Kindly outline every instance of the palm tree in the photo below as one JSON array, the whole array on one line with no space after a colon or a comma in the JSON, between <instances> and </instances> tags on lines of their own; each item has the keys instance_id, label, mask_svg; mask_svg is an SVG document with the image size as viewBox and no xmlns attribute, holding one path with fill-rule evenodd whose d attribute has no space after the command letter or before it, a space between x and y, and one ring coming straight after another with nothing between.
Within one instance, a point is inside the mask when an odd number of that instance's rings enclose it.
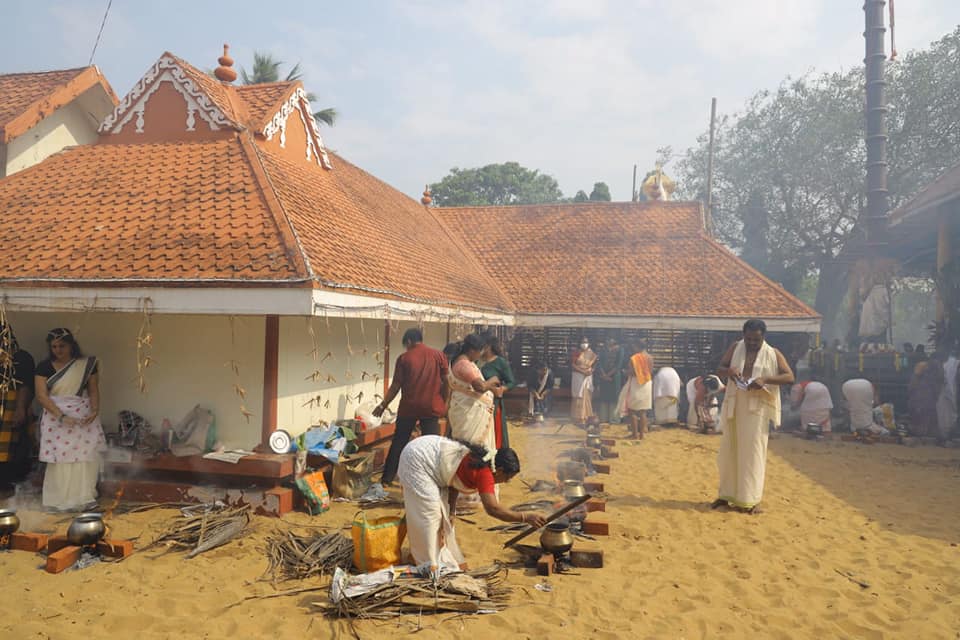
<instances>
[{"instance_id":1,"label":"palm tree","mask_svg":"<svg viewBox=\"0 0 960 640\"><path fill-rule=\"evenodd\" d=\"M244 68L240 67L240 74L243 84L248 85L275 82L280 81L280 67L285 63L276 59L270 54L255 51L252 72L248 74ZM338 116L336 108L325 108L312 114L317 122L321 122L329 126L333 126ZM284 81L295 81L303 79L299 62L289 70ZM316 100L316 96L309 92L306 97L311 103Z\"/></svg>"}]
</instances>

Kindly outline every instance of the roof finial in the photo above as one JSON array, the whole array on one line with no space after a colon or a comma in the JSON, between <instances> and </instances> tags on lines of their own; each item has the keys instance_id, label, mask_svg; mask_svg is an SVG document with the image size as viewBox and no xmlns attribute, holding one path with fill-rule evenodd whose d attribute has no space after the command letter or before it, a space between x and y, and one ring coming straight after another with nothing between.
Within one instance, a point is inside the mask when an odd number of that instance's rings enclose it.
<instances>
[{"instance_id":1,"label":"roof finial","mask_svg":"<svg viewBox=\"0 0 960 640\"><path fill-rule=\"evenodd\" d=\"M421 199L421 203L425 206L429 206L432 201L432 195L428 185L426 185L425 190Z\"/></svg>"},{"instance_id":2,"label":"roof finial","mask_svg":"<svg viewBox=\"0 0 960 640\"><path fill-rule=\"evenodd\" d=\"M215 69L214 74L218 79L225 83L230 83L237 79L237 72L231 68L234 62L233 60L228 54L229 44L223 44L224 51L223 54L218 60L220 66Z\"/></svg>"}]
</instances>

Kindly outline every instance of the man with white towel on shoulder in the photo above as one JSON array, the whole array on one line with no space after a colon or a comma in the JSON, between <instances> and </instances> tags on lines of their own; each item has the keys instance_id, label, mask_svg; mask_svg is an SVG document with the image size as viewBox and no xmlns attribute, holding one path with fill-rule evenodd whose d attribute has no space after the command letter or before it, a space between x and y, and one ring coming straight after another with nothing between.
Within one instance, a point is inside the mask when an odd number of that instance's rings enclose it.
<instances>
[{"instance_id":1,"label":"man with white towel on shoulder","mask_svg":"<svg viewBox=\"0 0 960 640\"><path fill-rule=\"evenodd\" d=\"M710 507L729 506L746 513L757 514L763 494L768 437L771 426L778 427L781 419L780 386L794 383L794 375L782 353L765 342L766 326L762 320L752 319L743 324L742 339L730 346L721 361L717 374L721 379L727 378L727 389L721 410L722 436L718 457L719 477L719 496Z\"/></svg>"}]
</instances>

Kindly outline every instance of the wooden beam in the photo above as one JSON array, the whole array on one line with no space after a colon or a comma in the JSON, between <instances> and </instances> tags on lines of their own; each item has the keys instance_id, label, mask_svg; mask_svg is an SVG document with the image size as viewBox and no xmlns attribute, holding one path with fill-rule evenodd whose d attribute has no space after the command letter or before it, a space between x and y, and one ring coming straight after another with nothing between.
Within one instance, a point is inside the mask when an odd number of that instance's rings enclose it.
<instances>
[{"instance_id":1,"label":"wooden beam","mask_svg":"<svg viewBox=\"0 0 960 640\"><path fill-rule=\"evenodd\" d=\"M391 331L389 318L384 320L384 346L383 369L383 397L385 398L389 389L390 363L390 347Z\"/></svg>"},{"instance_id":2,"label":"wooden beam","mask_svg":"<svg viewBox=\"0 0 960 640\"><path fill-rule=\"evenodd\" d=\"M269 437L277 429L278 404L278 371L279 349L279 315L267 315L265 319L265 339L264 358L262 427L261 446L265 451L269 451Z\"/></svg>"}]
</instances>

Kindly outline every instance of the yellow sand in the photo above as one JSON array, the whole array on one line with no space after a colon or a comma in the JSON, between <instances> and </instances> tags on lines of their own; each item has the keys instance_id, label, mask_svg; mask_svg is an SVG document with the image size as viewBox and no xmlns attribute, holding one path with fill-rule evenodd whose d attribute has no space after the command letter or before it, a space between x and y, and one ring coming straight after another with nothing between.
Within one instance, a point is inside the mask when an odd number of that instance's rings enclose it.
<instances>
[{"instance_id":1,"label":"yellow sand","mask_svg":"<svg viewBox=\"0 0 960 640\"><path fill-rule=\"evenodd\" d=\"M465 631L474 637L577 638L956 638L960 616L960 450L803 441L787 435L771 441L763 516L708 511L706 504L715 497L717 437L662 430L635 446L620 441L611 476L598 476L606 485L611 536L595 543L606 551L606 568L541 579L531 570L512 570L513 606L505 613L478 617L424 616L419 638L446 638ZM269 584L256 582L266 565L259 548L265 534L288 523L341 526L349 522L355 508L337 503L331 512L314 518L298 513L283 519L256 518L254 535L188 561L180 553L136 555L120 564L102 564L57 575L45 574L41 556L20 552L0 555L0 638L247 638L350 637L346 624L310 614L309 602L327 597L325 591L231 605L249 594L271 592ZM512 439L527 467L523 479L548 478L554 456L571 448L582 432L568 426L557 435L555 427L513 427ZM497 521L477 513L477 526L459 522L458 535L473 567L517 556L501 550L505 535L481 530ZM116 537L135 536L148 541L172 511L154 511L115 517L110 524ZM404 636L416 628L418 618L409 615L398 622L358 624L361 637ZM534 497L516 480L503 491L505 502L514 504ZM35 530L52 530L55 517L21 512ZM864 589L838 572L848 573L870 586ZM548 594L533 587L546 581L553 589ZM625 436L623 427L613 427L612 435Z\"/></svg>"}]
</instances>

